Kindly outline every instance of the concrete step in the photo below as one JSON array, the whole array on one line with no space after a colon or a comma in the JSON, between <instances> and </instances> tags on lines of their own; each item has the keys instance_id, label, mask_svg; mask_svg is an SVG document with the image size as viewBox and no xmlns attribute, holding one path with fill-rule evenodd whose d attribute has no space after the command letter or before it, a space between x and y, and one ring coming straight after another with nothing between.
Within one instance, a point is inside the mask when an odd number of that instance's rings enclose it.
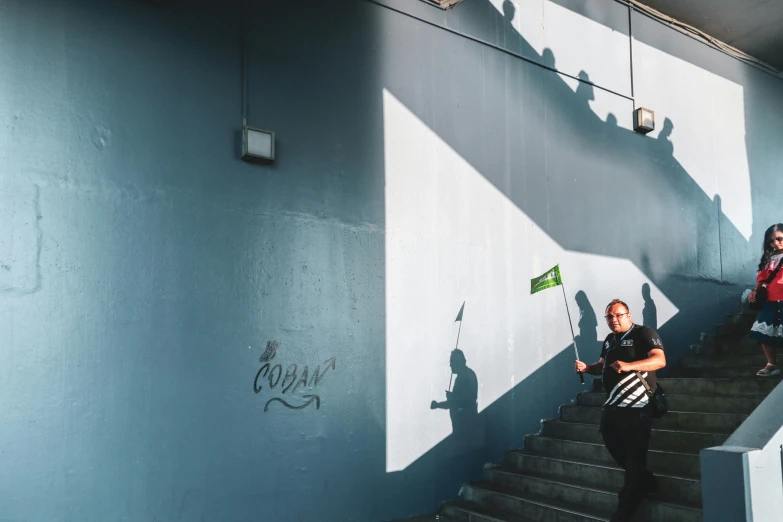
<instances>
[{"instance_id":1,"label":"concrete step","mask_svg":"<svg viewBox=\"0 0 783 522\"><path fill-rule=\"evenodd\" d=\"M741 353L733 354L729 353L718 356L692 355L680 358L680 366L687 368L724 368L747 367L763 368L767 361L760 349L755 353L751 354L745 353ZM777 354L777 362L783 365L783 353Z\"/></svg>"},{"instance_id":2,"label":"concrete step","mask_svg":"<svg viewBox=\"0 0 783 522\"><path fill-rule=\"evenodd\" d=\"M704 367L700 368L678 367L676 372L679 377L696 377L707 378L732 377L762 379L769 379L766 377L759 377L755 375L757 371L764 367L764 363L760 365L729 367Z\"/></svg>"},{"instance_id":3,"label":"concrete step","mask_svg":"<svg viewBox=\"0 0 783 522\"><path fill-rule=\"evenodd\" d=\"M756 318L757 314L754 312L747 312L743 313L726 314L724 324L745 324L749 326L752 325Z\"/></svg>"},{"instance_id":4,"label":"concrete step","mask_svg":"<svg viewBox=\"0 0 783 522\"><path fill-rule=\"evenodd\" d=\"M725 335L748 334L753 323L753 320L749 324L745 322L720 324L716 326L716 333L718 336Z\"/></svg>"},{"instance_id":5,"label":"concrete step","mask_svg":"<svg viewBox=\"0 0 783 522\"><path fill-rule=\"evenodd\" d=\"M513 494L527 494L538 497L546 497L547 499L578 506L587 507L594 511L612 512L616 509L617 499L617 494L605 489L596 489L591 485L587 487L568 481L555 480L546 478L520 474L498 468L487 470L487 483L497 489Z\"/></svg>"},{"instance_id":6,"label":"concrete step","mask_svg":"<svg viewBox=\"0 0 783 522\"><path fill-rule=\"evenodd\" d=\"M529 491L534 492L538 484L547 482L566 483L575 486L587 486L616 493L623 487L623 472L621 468L595 465L589 478L582 475L562 475L557 476L524 472L508 466L498 466L487 468L484 477L486 481L516 491ZM685 505L697 508L701 508L701 485L698 480L658 475L659 481L667 482L659 487L659 491L652 499L661 502ZM672 488L684 485L672 482L683 482L688 481L684 492ZM602 470L608 470L607 476L599 477ZM587 463L578 463L571 461L584 466L591 466ZM596 477L607 480L594 480ZM560 500L569 500L563 496Z\"/></svg>"},{"instance_id":7,"label":"concrete step","mask_svg":"<svg viewBox=\"0 0 783 522\"><path fill-rule=\"evenodd\" d=\"M738 335L731 335L717 336L708 342L713 345L715 354L725 355L748 354L754 354L763 353L758 341L751 339L746 334ZM783 353L783 347L775 349L776 353Z\"/></svg>"},{"instance_id":8,"label":"concrete step","mask_svg":"<svg viewBox=\"0 0 783 522\"><path fill-rule=\"evenodd\" d=\"M613 512L617 506L617 493L622 486L616 488L604 488L592 483L577 483L572 480L559 480L540 476L524 475L509 469L499 468L492 468L487 470L486 482L496 489L512 494L525 494L537 497L542 497L562 503L587 508L591 511L600 512ZM657 517L664 520L679 519L688 520L693 514L695 510L700 510L700 505L694 505L688 506L662 500L657 498L648 500L649 505L647 510L641 510L649 513L653 507L662 513ZM683 507L687 508L685 517L679 513Z\"/></svg>"},{"instance_id":9,"label":"concrete step","mask_svg":"<svg viewBox=\"0 0 783 522\"><path fill-rule=\"evenodd\" d=\"M718 335L708 337L705 344L712 344L716 348L715 353L722 354L735 354L740 353L753 354L761 352L761 347L758 341L748 338L748 332L741 333ZM774 350L778 353L783 353L783 347L779 347Z\"/></svg>"},{"instance_id":10,"label":"concrete step","mask_svg":"<svg viewBox=\"0 0 783 522\"><path fill-rule=\"evenodd\" d=\"M609 452L603 444L564 440L534 435L525 437L524 451L564 459L574 459L606 465L611 465L615 463ZM694 478L698 478L700 473L699 458L698 454L655 450L649 450L648 455L648 468L655 473Z\"/></svg>"},{"instance_id":11,"label":"concrete step","mask_svg":"<svg viewBox=\"0 0 783 522\"><path fill-rule=\"evenodd\" d=\"M465 499L494 507L503 512L543 522L561 522L605 520L615 508L617 503L616 492L574 485L567 483L540 479L528 481L529 490L525 491L510 490L491 483L479 483L467 485L463 491ZM655 522L701 522L701 511L695 508L650 500L644 502L635 518Z\"/></svg>"},{"instance_id":12,"label":"concrete step","mask_svg":"<svg viewBox=\"0 0 783 522\"><path fill-rule=\"evenodd\" d=\"M719 355L727 354L748 353L746 354L758 353L761 349L757 342L749 339L746 333L743 334L710 336L706 337L701 343L690 345L690 354Z\"/></svg>"},{"instance_id":13,"label":"concrete step","mask_svg":"<svg viewBox=\"0 0 783 522\"><path fill-rule=\"evenodd\" d=\"M711 395L691 395L671 394L664 388L670 409L674 411L685 411L707 413L737 413L748 414L752 412L764 398L764 396L736 397L722 397ZM605 401L607 395L602 392L586 392L578 394L577 405L601 407Z\"/></svg>"},{"instance_id":14,"label":"concrete step","mask_svg":"<svg viewBox=\"0 0 783 522\"><path fill-rule=\"evenodd\" d=\"M445 516L447 521L452 520L463 522L535 522L528 519L524 519L520 517L506 513L502 513L483 504L475 502L461 501L451 501L443 504L441 508L441 513Z\"/></svg>"},{"instance_id":15,"label":"concrete step","mask_svg":"<svg viewBox=\"0 0 783 522\"><path fill-rule=\"evenodd\" d=\"M688 395L746 396L760 395L765 396L771 392L780 381L780 377L775 377L763 379L755 377L737 377L733 378L664 378L659 380L667 394Z\"/></svg>"},{"instance_id":16,"label":"concrete step","mask_svg":"<svg viewBox=\"0 0 783 522\"><path fill-rule=\"evenodd\" d=\"M624 481L624 470L620 469L614 462L610 464L599 464L573 459L565 459L530 453L520 450L512 450L507 453L503 468L510 471L515 471L522 474L547 477L556 480L569 481L581 484L589 484L595 487L618 491L622 488ZM658 497L662 500L693 506L701 505L701 490L700 481L694 478L674 476L660 473L655 475L658 480L659 492Z\"/></svg>"},{"instance_id":17,"label":"concrete step","mask_svg":"<svg viewBox=\"0 0 783 522\"><path fill-rule=\"evenodd\" d=\"M686 453L697 453L702 449L722 445L728 437L728 434L722 434L684 431L680 430L671 430L653 429L649 448L664 451L668 450ZM602 444L603 440L597 425L567 422L556 420L551 420L543 422L541 435L553 438Z\"/></svg>"},{"instance_id":18,"label":"concrete step","mask_svg":"<svg viewBox=\"0 0 783 522\"><path fill-rule=\"evenodd\" d=\"M608 522L612 512L599 512L581 507L572 506L545 496L541 496L505 491L487 484L471 484L463 487L463 498L471 502L479 503L492 509L499 514L500 520L507 521L513 521L529 519L538 522Z\"/></svg>"},{"instance_id":19,"label":"concrete step","mask_svg":"<svg viewBox=\"0 0 783 522\"><path fill-rule=\"evenodd\" d=\"M664 417L654 420L653 425L654 429L664 429L730 434L748 417L744 414L734 414L687 412L669 411ZM573 422L587 424L600 424L602 408L592 407L574 405L565 405L560 407L560 419L567 422Z\"/></svg>"}]
</instances>

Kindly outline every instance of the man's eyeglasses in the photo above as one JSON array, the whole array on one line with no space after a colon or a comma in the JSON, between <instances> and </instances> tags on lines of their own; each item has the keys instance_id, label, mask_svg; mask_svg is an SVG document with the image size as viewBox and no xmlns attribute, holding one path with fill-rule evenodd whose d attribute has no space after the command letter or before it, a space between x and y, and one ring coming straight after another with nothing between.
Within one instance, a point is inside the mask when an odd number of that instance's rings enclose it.
<instances>
[{"instance_id":1,"label":"man's eyeglasses","mask_svg":"<svg viewBox=\"0 0 783 522\"><path fill-rule=\"evenodd\" d=\"M618 318L616 319L620 320L622 316L629 315L629 313L622 313L620 314L613 314L615 315L610 314L605 316L606 321L610 321L614 318Z\"/></svg>"},{"instance_id":2,"label":"man's eyeglasses","mask_svg":"<svg viewBox=\"0 0 783 522\"><path fill-rule=\"evenodd\" d=\"M771 238L768 242L768 244L773 244L779 242L783 242L783 236L777 236L773 238Z\"/></svg>"}]
</instances>

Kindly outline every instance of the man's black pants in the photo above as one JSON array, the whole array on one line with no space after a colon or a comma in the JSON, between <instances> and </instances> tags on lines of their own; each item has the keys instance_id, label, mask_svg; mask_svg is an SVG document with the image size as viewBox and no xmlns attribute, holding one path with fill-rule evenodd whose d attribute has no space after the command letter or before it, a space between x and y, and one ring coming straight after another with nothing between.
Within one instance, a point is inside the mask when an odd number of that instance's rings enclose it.
<instances>
[{"instance_id":1,"label":"man's black pants","mask_svg":"<svg viewBox=\"0 0 783 522\"><path fill-rule=\"evenodd\" d=\"M647 460L652 420L649 407L635 408L608 406L603 409L601 424L601 432L607 449L619 466L625 470L625 483L618 496L619 500L618 508L611 520L613 522L628 522L642 501L645 493L656 488L656 479L647 468Z\"/></svg>"}]
</instances>

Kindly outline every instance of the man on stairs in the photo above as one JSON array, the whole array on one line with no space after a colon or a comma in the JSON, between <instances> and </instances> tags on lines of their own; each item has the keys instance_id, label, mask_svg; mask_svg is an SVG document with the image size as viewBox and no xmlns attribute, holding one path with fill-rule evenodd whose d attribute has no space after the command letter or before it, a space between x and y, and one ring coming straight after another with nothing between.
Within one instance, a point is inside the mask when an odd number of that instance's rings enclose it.
<instances>
[{"instance_id":1,"label":"man on stairs","mask_svg":"<svg viewBox=\"0 0 783 522\"><path fill-rule=\"evenodd\" d=\"M625 470L625 483L619 494L618 506L612 518L612 522L629 522L641 502L645 493L657 491L655 476L646 468L652 419L649 397L639 376L646 380L654 393L656 386L656 370L665 367L666 361L660 337L654 329L633 323L631 314L626 304L617 298L607 305L605 318L612 333L605 339L599 361L589 365L577 360L575 364L575 372L602 375L603 385L608 394L602 413L601 432L607 449L619 466Z\"/></svg>"}]
</instances>

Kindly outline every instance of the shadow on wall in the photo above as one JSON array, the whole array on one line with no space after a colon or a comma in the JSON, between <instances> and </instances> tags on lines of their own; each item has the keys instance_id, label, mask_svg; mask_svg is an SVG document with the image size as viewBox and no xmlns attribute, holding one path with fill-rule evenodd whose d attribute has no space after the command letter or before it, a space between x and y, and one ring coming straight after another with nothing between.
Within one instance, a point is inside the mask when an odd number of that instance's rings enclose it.
<instances>
[{"instance_id":1,"label":"shadow on wall","mask_svg":"<svg viewBox=\"0 0 783 522\"><path fill-rule=\"evenodd\" d=\"M598 339L598 321L594 309L589 300L586 294L583 290L579 290L575 295L575 299L579 308L580 317L578 323L578 327L579 333L575 339L581 357L586 357L586 360L591 361L595 353L601 353L600 342Z\"/></svg>"},{"instance_id":2,"label":"shadow on wall","mask_svg":"<svg viewBox=\"0 0 783 522\"><path fill-rule=\"evenodd\" d=\"M443 59L438 67L455 72L445 80L434 75L432 91L447 93L459 84L461 99L476 99L477 103L455 103L446 96L433 101L414 90L389 87L397 98L551 237L567 250L629 259L645 273L682 312L661 327L658 323L657 308L646 283L641 289L645 306L631 312L641 315L642 323L661 330L671 365L660 373L665 377L679 356L737 302L742 287L722 281L720 240L746 245L746 239L721 212L719 199L710 199L673 155L674 147L671 137L677 123L666 117L657 138L641 136L618 122L613 112L602 121L589 105L597 98L588 71L581 71L575 91L563 76L507 55L482 61L483 75L463 67L473 57L454 54L452 37L434 38L429 54ZM434 509L431 498L456 498L461 483L480 478L483 463L500 460L507 449L521 446L525 435L538 432L538 419L555 417L557 405L569 402L581 388L572 372L574 354L569 346L479 414L484 444L477 449L460 443L458 430L402 471L389 473L414 504ZM599 359L598 321L588 296L582 290L575 295L580 311L578 344L582 360L590 362ZM507 1L503 6L505 17L493 8L495 27L504 27L506 49L521 49L524 56L539 56L513 26L515 6ZM480 120L486 129L505 129L508 134L503 140L492 133L467 139L463 130L471 128ZM552 49L544 49L537 61L553 68L557 59ZM489 2L463 2L463 18L468 18L470 9L484 9ZM625 288L617 281L618 299L637 292L639 287ZM629 100L623 122L630 121L632 107Z\"/></svg>"},{"instance_id":3,"label":"shadow on wall","mask_svg":"<svg viewBox=\"0 0 783 522\"><path fill-rule=\"evenodd\" d=\"M683 311L662 328L673 362L697 339L700 331L714 327L715 320L734 306L742 290L722 280L721 242L747 245L747 241L721 211L718 199L709 198L673 155L675 145L670 138L677 123L666 117L657 138L642 136L617 121L630 122L633 107L631 101L615 96L612 106L627 112L620 118L611 111L604 122L591 108L597 88L590 83L589 71L580 71L578 84L572 89L573 80L506 54L492 59L481 59L483 51L460 45L463 55L454 52L456 37L433 38L429 55L438 56L438 67L455 71L446 78L433 77L432 91L448 93L459 84L459 99L476 99L476 103L455 103L447 96L427 101L414 90L391 87L392 93L474 168L566 250L630 259ZM556 67L556 54L548 47L539 55L511 23L517 15L513 2L505 2L502 14L485 0L461 3L463 21L472 15L495 17L483 27L496 27L504 37L504 49L520 49L521 54L550 67ZM505 129L505 140L493 132L468 139L463 129L472 128L477 120L487 129ZM475 55L482 65L482 75L463 66ZM617 298L638 291L618 283ZM432 66L423 57L422 67ZM687 286L693 293L682 292Z\"/></svg>"},{"instance_id":4,"label":"shadow on wall","mask_svg":"<svg viewBox=\"0 0 783 522\"><path fill-rule=\"evenodd\" d=\"M430 406L432 410L441 409L448 409L452 427L452 437L457 448L481 447L483 443L483 429L480 425L477 408L478 389L479 389L477 377L474 371L468 367L464 352L456 348L450 355L450 372L456 376L453 387L446 391L446 401L440 402L433 400Z\"/></svg>"},{"instance_id":5,"label":"shadow on wall","mask_svg":"<svg viewBox=\"0 0 783 522\"><path fill-rule=\"evenodd\" d=\"M641 290L644 301L644 307L642 311L642 324L656 330L658 329L657 308L655 302L651 296L649 284L644 283Z\"/></svg>"},{"instance_id":6,"label":"shadow on wall","mask_svg":"<svg viewBox=\"0 0 783 522\"><path fill-rule=\"evenodd\" d=\"M557 411L551 405L566 403L573 399L577 392L589 388L589 378L584 387L579 384L578 376L563 370L573 368L573 350L570 345L538 369L476 416L467 415L475 425L464 430L455 429L453 433L428 452L402 471L389 473L386 504L390 512L398 512L397 517L409 516L425 510L435 511L438 502L457 497L461 487L465 482L480 479L484 465L489 462L500 462L507 450L522 447L525 435L539 432L540 420L554 417ZM405 498L409 506L422 506L407 513L400 512L400 498ZM457 420L455 427L461 424Z\"/></svg>"}]
</instances>

